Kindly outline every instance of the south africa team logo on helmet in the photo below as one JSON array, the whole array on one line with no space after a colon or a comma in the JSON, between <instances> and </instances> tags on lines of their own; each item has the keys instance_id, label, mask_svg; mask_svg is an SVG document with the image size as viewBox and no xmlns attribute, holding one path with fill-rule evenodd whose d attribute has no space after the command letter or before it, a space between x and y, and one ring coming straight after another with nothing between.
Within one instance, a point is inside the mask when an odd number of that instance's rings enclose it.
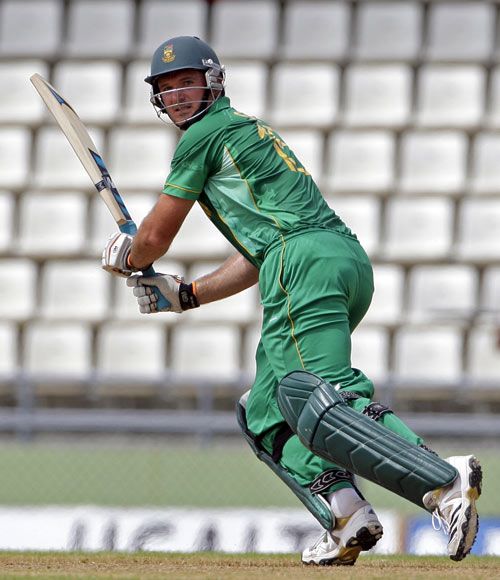
<instances>
[{"instance_id":1,"label":"south africa team logo on helmet","mask_svg":"<svg viewBox=\"0 0 500 580\"><path fill-rule=\"evenodd\" d=\"M162 60L166 63L169 63L174 61L176 57L172 44L169 44L164 47Z\"/></svg>"}]
</instances>

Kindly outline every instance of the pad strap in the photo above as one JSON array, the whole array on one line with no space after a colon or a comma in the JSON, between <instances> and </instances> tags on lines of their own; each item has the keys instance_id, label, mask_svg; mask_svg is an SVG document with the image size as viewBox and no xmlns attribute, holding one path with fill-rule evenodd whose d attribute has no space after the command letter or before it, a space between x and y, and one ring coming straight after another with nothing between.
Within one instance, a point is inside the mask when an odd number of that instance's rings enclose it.
<instances>
[{"instance_id":1,"label":"pad strap","mask_svg":"<svg viewBox=\"0 0 500 580\"><path fill-rule=\"evenodd\" d=\"M354 479L352 474L345 470L332 468L325 471L321 474L310 484L309 488L313 494L317 494L325 492L333 485L337 483L348 482L355 488Z\"/></svg>"}]
</instances>

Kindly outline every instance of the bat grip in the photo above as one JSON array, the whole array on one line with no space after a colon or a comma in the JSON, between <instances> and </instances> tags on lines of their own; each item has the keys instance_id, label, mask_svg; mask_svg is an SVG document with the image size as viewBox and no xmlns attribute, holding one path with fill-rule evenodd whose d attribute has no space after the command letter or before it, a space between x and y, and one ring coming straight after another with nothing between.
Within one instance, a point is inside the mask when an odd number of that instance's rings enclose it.
<instances>
[{"instance_id":1,"label":"bat grip","mask_svg":"<svg viewBox=\"0 0 500 580\"><path fill-rule=\"evenodd\" d=\"M124 223L119 225L120 232L134 236L137 232L137 226L133 220L128 220ZM165 309L170 307L171 303L160 293L156 293L158 300L157 305L159 310ZM152 265L142 272L144 276L149 277L153 277L157 275Z\"/></svg>"}]
</instances>

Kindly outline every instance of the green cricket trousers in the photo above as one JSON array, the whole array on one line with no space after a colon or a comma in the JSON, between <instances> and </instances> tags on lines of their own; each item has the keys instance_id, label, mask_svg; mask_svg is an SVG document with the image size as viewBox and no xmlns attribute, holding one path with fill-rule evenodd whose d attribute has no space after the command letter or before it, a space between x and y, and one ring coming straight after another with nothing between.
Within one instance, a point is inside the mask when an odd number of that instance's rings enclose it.
<instances>
[{"instance_id":1,"label":"green cricket trousers","mask_svg":"<svg viewBox=\"0 0 500 580\"><path fill-rule=\"evenodd\" d=\"M259 283L263 308L263 321L261 338L256 355L256 377L247 402L246 411L248 427L268 452L272 453L275 438L282 429L285 422L277 404L276 391L278 383L288 372L306 369L344 390L354 391L360 397L348 403L355 409L361 411L371 402L374 389L372 382L359 370L351 367L351 334L362 319L370 304L373 292L373 275L370 261L357 239L334 230L313 228L289 234L271 246L266 255L259 273ZM302 486L308 486L326 470L339 467L310 452L294 435L287 440L282 450L280 463ZM422 440L392 413L386 413L379 419L381 423L414 444L421 444ZM337 482L328 491L351 486L350 482Z\"/></svg>"}]
</instances>

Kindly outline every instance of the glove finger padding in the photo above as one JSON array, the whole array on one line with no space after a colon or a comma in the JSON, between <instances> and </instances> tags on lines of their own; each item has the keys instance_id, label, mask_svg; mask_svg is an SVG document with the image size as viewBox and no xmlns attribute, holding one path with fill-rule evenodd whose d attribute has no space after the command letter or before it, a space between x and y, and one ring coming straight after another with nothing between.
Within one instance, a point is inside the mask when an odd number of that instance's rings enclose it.
<instances>
[{"instance_id":1,"label":"glove finger padding","mask_svg":"<svg viewBox=\"0 0 500 580\"><path fill-rule=\"evenodd\" d=\"M119 232L111 235L103 251L101 261L103 269L117 276L128 277L132 274L132 270L128 263L128 258L132 244L133 236Z\"/></svg>"},{"instance_id":2,"label":"glove finger padding","mask_svg":"<svg viewBox=\"0 0 500 580\"><path fill-rule=\"evenodd\" d=\"M153 277L135 276L131 276L127 281L127 285L133 288L134 295L137 299L140 310L143 313L170 312L182 313L179 297L179 290L182 278L166 274L157 274ZM170 303L168 308L158 309L157 303L160 301L160 295Z\"/></svg>"}]
</instances>

